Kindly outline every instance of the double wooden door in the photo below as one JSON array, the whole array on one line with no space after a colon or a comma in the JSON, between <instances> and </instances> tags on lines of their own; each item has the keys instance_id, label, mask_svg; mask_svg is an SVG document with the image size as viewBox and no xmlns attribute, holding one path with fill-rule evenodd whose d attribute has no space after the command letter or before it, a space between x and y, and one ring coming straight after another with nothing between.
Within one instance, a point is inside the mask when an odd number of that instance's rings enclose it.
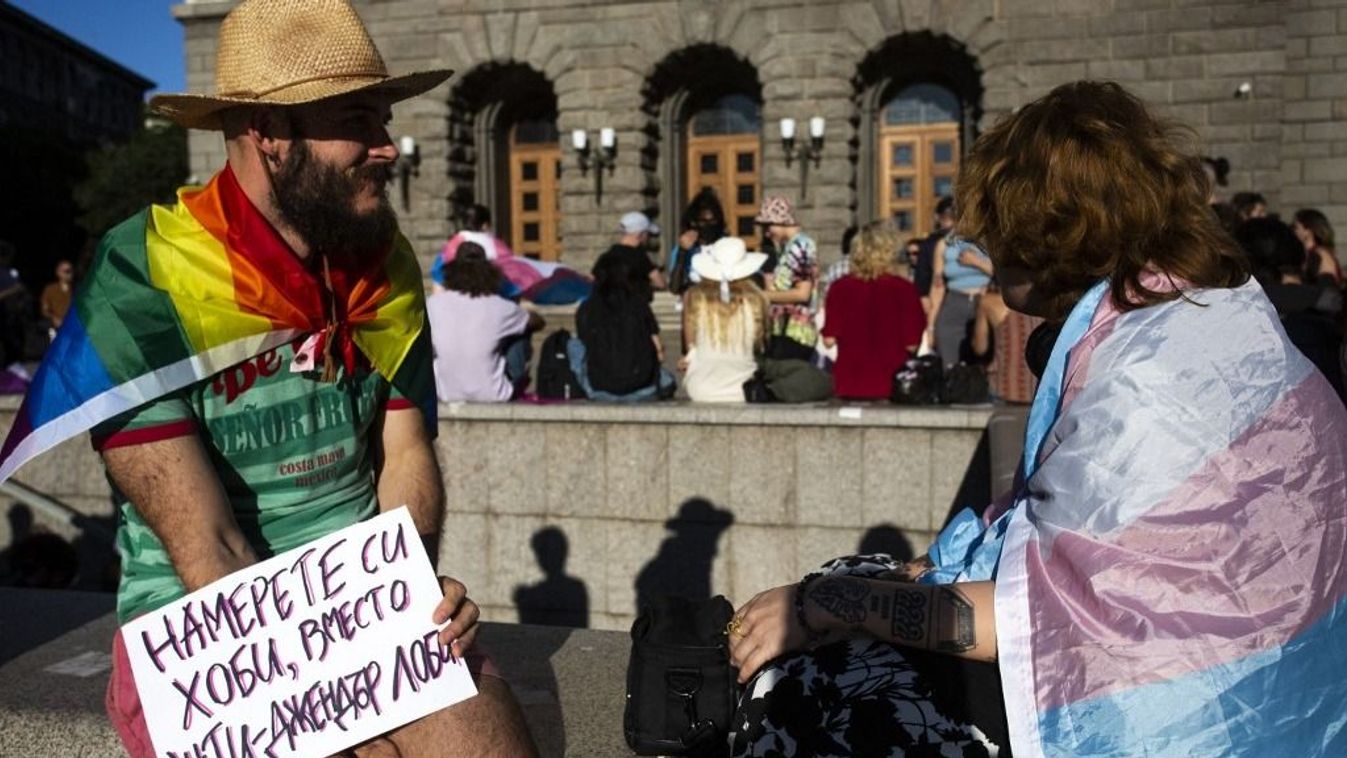
<instances>
[{"instance_id":1,"label":"double wooden door","mask_svg":"<svg viewBox=\"0 0 1347 758\"><path fill-rule=\"evenodd\" d=\"M891 218L899 232L905 237L926 236L933 230L935 206L943 195L951 195L959 164L959 125L953 122L910 126L888 126L881 129L879 143L879 163L878 212L881 218Z\"/></svg>"},{"instance_id":2,"label":"double wooden door","mask_svg":"<svg viewBox=\"0 0 1347 758\"><path fill-rule=\"evenodd\" d=\"M755 134L731 134L708 136L687 136L687 202L706 186L714 190L724 209L728 233L743 239L751 250L758 246L758 235L754 223L760 203L761 169L760 165L761 153L759 136Z\"/></svg>"}]
</instances>

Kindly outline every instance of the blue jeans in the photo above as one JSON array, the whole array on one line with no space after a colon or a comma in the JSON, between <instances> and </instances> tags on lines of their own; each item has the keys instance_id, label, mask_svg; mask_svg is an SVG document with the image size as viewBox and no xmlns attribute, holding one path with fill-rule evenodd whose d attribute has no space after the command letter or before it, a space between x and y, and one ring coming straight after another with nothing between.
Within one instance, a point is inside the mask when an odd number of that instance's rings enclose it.
<instances>
[{"instance_id":1,"label":"blue jeans","mask_svg":"<svg viewBox=\"0 0 1347 758\"><path fill-rule=\"evenodd\" d=\"M501 341L500 350L503 354L505 359L505 373L507 378L514 387L516 396L521 393L527 388L530 378L528 365L532 355L531 335L527 332L506 338Z\"/></svg>"},{"instance_id":2,"label":"blue jeans","mask_svg":"<svg viewBox=\"0 0 1347 758\"><path fill-rule=\"evenodd\" d=\"M577 380L589 399L606 402L638 402L672 397L676 387L676 380L672 373L661 365L657 382L623 395L617 395L594 389L587 378L586 349L584 343L577 338L572 337L567 344L568 363Z\"/></svg>"}]
</instances>

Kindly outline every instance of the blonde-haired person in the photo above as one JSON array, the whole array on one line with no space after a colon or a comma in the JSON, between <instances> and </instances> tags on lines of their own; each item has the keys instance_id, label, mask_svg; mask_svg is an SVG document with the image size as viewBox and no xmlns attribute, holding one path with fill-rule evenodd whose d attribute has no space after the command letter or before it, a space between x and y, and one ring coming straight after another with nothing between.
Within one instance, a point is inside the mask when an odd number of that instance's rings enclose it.
<instances>
[{"instance_id":1,"label":"blonde-haired person","mask_svg":"<svg viewBox=\"0 0 1347 758\"><path fill-rule=\"evenodd\" d=\"M888 221L875 221L862 228L853 244L849 273L829 287L825 305L826 321L822 331L824 345L829 348L836 346L838 353L833 372L836 396L844 398L861 399L880 399L889 397L893 375L919 345L926 323L919 292L911 282L899 275L899 236Z\"/></svg>"},{"instance_id":2,"label":"blonde-haired person","mask_svg":"<svg viewBox=\"0 0 1347 758\"><path fill-rule=\"evenodd\" d=\"M683 325L687 351L678 366L686 372L685 386L690 399L697 402L744 402L743 384L753 376L757 368L756 357L765 349L769 311L768 300L753 279L767 259L765 254L747 251L743 241L735 237L724 237L692 259L692 265L701 280L684 295Z\"/></svg>"}]
</instances>

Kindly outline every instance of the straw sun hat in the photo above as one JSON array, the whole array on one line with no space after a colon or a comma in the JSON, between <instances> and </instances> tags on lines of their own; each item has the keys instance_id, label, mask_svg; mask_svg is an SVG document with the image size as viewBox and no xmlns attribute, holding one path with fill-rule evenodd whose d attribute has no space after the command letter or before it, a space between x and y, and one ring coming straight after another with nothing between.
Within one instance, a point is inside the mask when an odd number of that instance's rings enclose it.
<instances>
[{"instance_id":1,"label":"straw sun hat","mask_svg":"<svg viewBox=\"0 0 1347 758\"><path fill-rule=\"evenodd\" d=\"M427 91L447 79L453 71L443 69L391 76L360 18L346 0L244 0L222 20L218 38L214 95L192 94L165 94L152 97L151 107L186 128L221 129L220 112L232 107L251 105L297 105L357 92L378 93L395 102Z\"/></svg>"}]
</instances>

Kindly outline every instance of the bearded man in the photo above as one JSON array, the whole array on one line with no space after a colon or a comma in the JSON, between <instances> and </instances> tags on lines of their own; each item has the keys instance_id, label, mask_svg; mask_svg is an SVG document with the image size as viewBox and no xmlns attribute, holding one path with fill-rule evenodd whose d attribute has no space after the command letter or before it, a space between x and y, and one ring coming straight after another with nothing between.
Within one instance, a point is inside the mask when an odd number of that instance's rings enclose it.
<instances>
[{"instance_id":1,"label":"bearded man","mask_svg":"<svg viewBox=\"0 0 1347 758\"><path fill-rule=\"evenodd\" d=\"M386 129L393 103L429 90L450 76L446 70L391 77L359 18L345 0L244 0L221 23L214 95L159 95L151 105L183 126L223 131L228 163L206 186L183 188L175 206L154 206L110 231L0 456L0 477L58 441L91 428L121 512L118 541L123 571L117 606L122 623L254 563L406 503L433 563L438 553L444 494L434 451L434 397L420 273L385 193L398 152ZM479 612L460 582L440 577L444 596L435 613L442 643L466 658L481 694L354 748L355 755L533 755L535 751L517 704L489 661L472 648ZM131 755L154 754L124 644L118 633L107 701L109 713Z\"/></svg>"}]
</instances>

